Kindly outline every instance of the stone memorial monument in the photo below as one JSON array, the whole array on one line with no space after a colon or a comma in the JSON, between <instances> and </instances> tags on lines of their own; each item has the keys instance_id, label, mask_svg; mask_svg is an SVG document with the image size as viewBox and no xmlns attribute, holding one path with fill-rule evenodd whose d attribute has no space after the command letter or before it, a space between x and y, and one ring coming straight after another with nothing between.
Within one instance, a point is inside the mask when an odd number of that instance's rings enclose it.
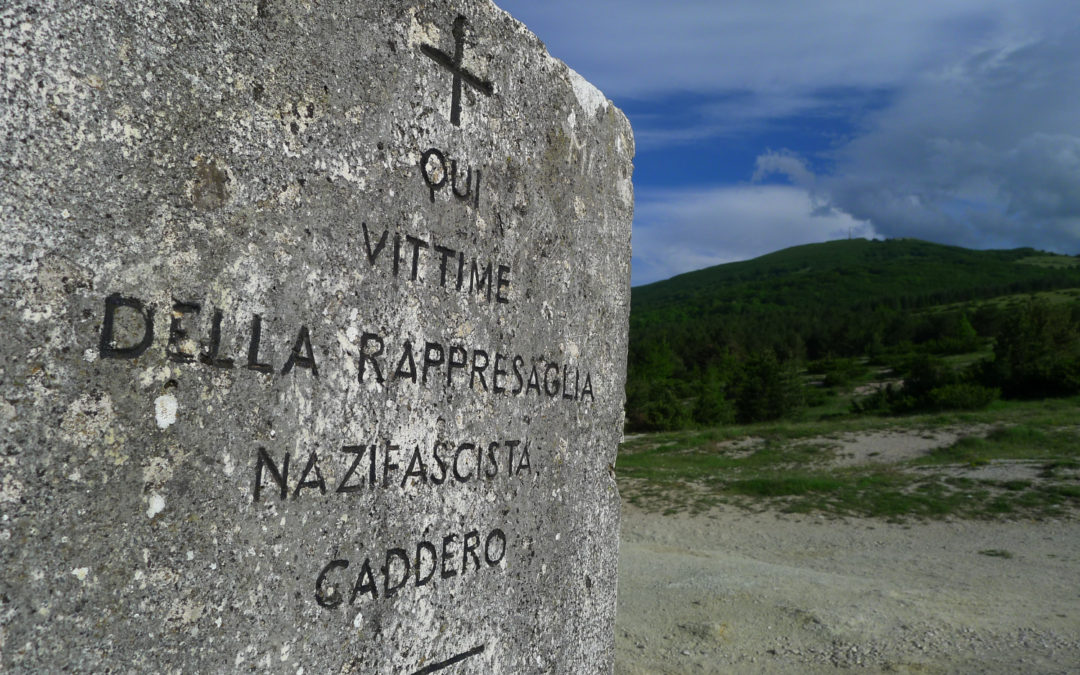
<instances>
[{"instance_id":1,"label":"stone memorial monument","mask_svg":"<svg viewBox=\"0 0 1080 675\"><path fill-rule=\"evenodd\" d=\"M122 672L455 673L602 672L612 669L619 503L612 467L621 433L629 293L632 133L626 118L591 85L551 56L535 35L488 0L9 0L0 7L0 430L0 670L15 672Z\"/></svg>"}]
</instances>

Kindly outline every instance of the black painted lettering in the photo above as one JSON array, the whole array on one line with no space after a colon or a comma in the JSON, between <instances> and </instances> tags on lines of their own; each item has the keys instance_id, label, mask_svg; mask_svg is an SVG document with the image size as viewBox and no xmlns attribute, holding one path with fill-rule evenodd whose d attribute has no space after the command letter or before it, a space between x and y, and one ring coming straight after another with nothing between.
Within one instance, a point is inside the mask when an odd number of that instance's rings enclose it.
<instances>
[{"instance_id":1,"label":"black painted lettering","mask_svg":"<svg viewBox=\"0 0 1080 675\"><path fill-rule=\"evenodd\" d=\"M423 384L427 385L428 373L430 368L440 366L444 363L444 352L441 343L426 342L424 352L424 361L422 379ZM436 356L431 356L434 352Z\"/></svg>"},{"instance_id":2,"label":"black painted lettering","mask_svg":"<svg viewBox=\"0 0 1080 675\"><path fill-rule=\"evenodd\" d=\"M524 359L520 356L515 356L512 362L512 366L513 372L517 381L517 387L510 393L516 395L522 392L524 385L524 379L519 367L524 366Z\"/></svg>"},{"instance_id":3,"label":"black painted lettering","mask_svg":"<svg viewBox=\"0 0 1080 675\"><path fill-rule=\"evenodd\" d=\"M456 283L456 290L460 291L463 287L464 275L464 253L459 251L458 258L458 267Z\"/></svg>"},{"instance_id":4,"label":"black painted lettering","mask_svg":"<svg viewBox=\"0 0 1080 675\"><path fill-rule=\"evenodd\" d=\"M553 398L558 395L560 382L558 377L559 369L558 365L549 363L545 368L544 381L544 391L549 397ZM552 382L550 375L553 370L556 376Z\"/></svg>"},{"instance_id":5,"label":"black painted lettering","mask_svg":"<svg viewBox=\"0 0 1080 675\"><path fill-rule=\"evenodd\" d=\"M591 373L587 373L585 381L581 391L581 400L584 400L586 394L589 396L591 401L595 401L591 380Z\"/></svg>"},{"instance_id":6,"label":"black painted lettering","mask_svg":"<svg viewBox=\"0 0 1080 675\"><path fill-rule=\"evenodd\" d=\"M522 453L519 459L518 465L515 472L515 475L530 469L531 465L529 449L530 444L527 441L522 448Z\"/></svg>"},{"instance_id":7,"label":"black painted lettering","mask_svg":"<svg viewBox=\"0 0 1080 675\"><path fill-rule=\"evenodd\" d=\"M495 528L488 535L485 542L485 560L489 566L494 566L500 563L505 556L506 550L506 535L501 529ZM492 552L492 541L498 541L500 545L497 557L493 557Z\"/></svg>"},{"instance_id":8,"label":"black painted lettering","mask_svg":"<svg viewBox=\"0 0 1080 675\"><path fill-rule=\"evenodd\" d=\"M442 485L446 481L448 466L449 466L440 454L440 449L445 449L448 453L451 449L450 444L442 441L435 442L433 450L433 456L440 472L438 476L432 474L430 478L433 485Z\"/></svg>"},{"instance_id":9,"label":"black painted lettering","mask_svg":"<svg viewBox=\"0 0 1080 675\"><path fill-rule=\"evenodd\" d=\"M385 489L389 484L390 471L399 469L399 465L391 461L391 453L399 450L400 446L392 444L388 441L387 441L384 448L383 467L383 486Z\"/></svg>"},{"instance_id":10,"label":"black painted lettering","mask_svg":"<svg viewBox=\"0 0 1080 675\"><path fill-rule=\"evenodd\" d=\"M483 275L479 274L477 262L475 259L471 261L470 282L469 292L483 292L486 287L486 300L490 302L493 284L491 275L492 269L492 265L489 261L487 265L483 270Z\"/></svg>"},{"instance_id":11,"label":"black painted lettering","mask_svg":"<svg viewBox=\"0 0 1080 675\"><path fill-rule=\"evenodd\" d=\"M358 381L363 384L366 369L366 365L369 361L374 369L376 381L383 384L384 380L377 358L382 355L385 347L382 338L377 334L365 332L361 337L360 350L360 357L358 365ZM373 353L368 351L368 344L370 343L377 345L377 350Z\"/></svg>"},{"instance_id":12,"label":"black painted lettering","mask_svg":"<svg viewBox=\"0 0 1080 675\"><path fill-rule=\"evenodd\" d=\"M385 566L382 570L384 577L384 597L391 597L405 585L410 575L410 560L406 551L400 548L392 548L386 552ZM391 585L391 580L393 569L392 559L400 560L402 564L403 570L400 580L396 581Z\"/></svg>"},{"instance_id":13,"label":"black painted lettering","mask_svg":"<svg viewBox=\"0 0 1080 675\"><path fill-rule=\"evenodd\" d=\"M500 528L493 528L484 537L479 529L472 529L463 534L449 533L442 537L441 550L437 538L418 540L413 551L410 544L385 548L382 566L373 571L372 559L378 561L379 557L369 556L364 559L352 585L348 603L354 605L360 596L367 596L376 601L379 596L377 573L382 575L382 592L384 598L390 598L405 589L411 579L416 588L429 585L438 575L442 580L469 573L471 567L475 572L500 565L507 554L507 536ZM338 571L350 568L350 560L335 559L326 564L318 574L315 584L315 598L321 607L333 609L346 602L338 584L343 580ZM457 556L459 545L461 555L459 564Z\"/></svg>"},{"instance_id":14,"label":"black painted lettering","mask_svg":"<svg viewBox=\"0 0 1080 675\"><path fill-rule=\"evenodd\" d=\"M269 363L263 363L259 362L259 356L261 337L261 327L262 319L260 315L256 314L252 317L251 328L251 338L248 350L246 368L257 372L269 373L273 370Z\"/></svg>"},{"instance_id":15,"label":"black painted lettering","mask_svg":"<svg viewBox=\"0 0 1080 675\"><path fill-rule=\"evenodd\" d=\"M286 453L283 460L281 472L265 449L260 447L258 452L255 470L255 477L253 493L253 502L259 502L261 497L262 478L264 466L269 472L271 477L278 485L280 489L280 497L283 501L287 496L287 484L290 455Z\"/></svg>"},{"instance_id":16,"label":"black painted lettering","mask_svg":"<svg viewBox=\"0 0 1080 675\"><path fill-rule=\"evenodd\" d=\"M153 310L144 306L142 302L135 298L122 296L118 294L111 294L105 300L105 310L99 346L99 358L128 359L136 358L144 353L152 343L154 334L153 327ZM115 345L115 319L116 311L123 306L133 310L142 318L143 327L142 336L139 341L129 346L121 347Z\"/></svg>"},{"instance_id":17,"label":"black painted lettering","mask_svg":"<svg viewBox=\"0 0 1080 675\"><path fill-rule=\"evenodd\" d=\"M495 477L498 473L498 462L496 452L499 447L499 442L491 442L488 446L488 467L484 472L485 477L488 479Z\"/></svg>"},{"instance_id":18,"label":"black painted lettering","mask_svg":"<svg viewBox=\"0 0 1080 675\"><path fill-rule=\"evenodd\" d=\"M414 563L415 577L415 587L425 586L433 577L436 571L437 549L431 542L425 541L421 541L417 544L416 551L416 558ZM423 557L422 553L427 553L430 563L430 567L426 576L421 577L421 572L423 564Z\"/></svg>"},{"instance_id":19,"label":"black painted lettering","mask_svg":"<svg viewBox=\"0 0 1080 675\"><path fill-rule=\"evenodd\" d=\"M415 361L412 352L412 342L407 340L403 346L403 352L400 358L394 374L394 378L406 378L415 383L417 378Z\"/></svg>"},{"instance_id":20,"label":"black painted lettering","mask_svg":"<svg viewBox=\"0 0 1080 675\"><path fill-rule=\"evenodd\" d=\"M425 465L421 456L420 445L415 446L407 469L401 481L401 488L405 487L409 478L419 478L421 482L427 484L427 473Z\"/></svg>"},{"instance_id":21,"label":"black painted lettering","mask_svg":"<svg viewBox=\"0 0 1080 675\"><path fill-rule=\"evenodd\" d=\"M399 273L401 241L400 234L395 233L394 240L393 277L397 277Z\"/></svg>"},{"instance_id":22,"label":"black painted lettering","mask_svg":"<svg viewBox=\"0 0 1080 675\"><path fill-rule=\"evenodd\" d=\"M576 395L576 391L568 394L566 388L569 382L568 371L569 365L563 365L562 382L562 398L565 400L574 400Z\"/></svg>"},{"instance_id":23,"label":"black painted lettering","mask_svg":"<svg viewBox=\"0 0 1080 675\"><path fill-rule=\"evenodd\" d=\"M514 466L514 450L521 442L518 440L507 440L502 443L508 448L507 467L507 475L513 475Z\"/></svg>"},{"instance_id":24,"label":"black painted lettering","mask_svg":"<svg viewBox=\"0 0 1080 675\"><path fill-rule=\"evenodd\" d=\"M534 362L527 386L526 393L527 394L535 389L538 398L541 394L539 375L535 364Z\"/></svg>"},{"instance_id":25,"label":"black painted lettering","mask_svg":"<svg viewBox=\"0 0 1080 675\"><path fill-rule=\"evenodd\" d=\"M458 445L455 454L453 464L453 470L454 478L459 482L466 482L472 477L473 473L470 469L468 474L462 475L459 466L461 455L468 451L475 450L476 446L472 443L463 443Z\"/></svg>"},{"instance_id":26,"label":"black painted lettering","mask_svg":"<svg viewBox=\"0 0 1080 675\"><path fill-rule=\"evenodd\" d=\"M341 451L355 456L344 475L336 490L337 493L353 493L362 491L362 484L347 485L354 474L365 452L365 446L342 446Z\"/></svg>"},{"instance_id":27,"label":"black painted lettering","mask_svg":"<svg viewBox=\"0 0 1080 675\"><path fill-rule=\"evenodd\" d=\"M349 561L340 559L330 561L322 570L317 578L315 586L315 596L316 600L320 606L331 609L341 605L343 601L343 597L339 592L336 584L332 584L328 594L324 589L324 583L327 576L333 569L346 569L349 565Z\"/></svg>"},{"instance_id":28,"label":"black painted lettering","mask_svg":"<svg viewBox=\"0 0 1080 675\"><path fill-rule=\"evenodd\" d=\"M349 604L353 604L360 593L366 593L370 595L372 599L377 599L378 595L376 582L372 572L369 559L366 558L362 566L352 590Z\"/></svg>"},{"instance_id":29,"label":"black painted lettering","mask_svg":"<svg viewBox=\"0 0 1080 675\"><path fill-rule=\"evenodd\" d=\"M326 485L318 465L318 457L316 452L312 451L307 462L294 491L293 498L298 499L301 489L318 487L321 494L326 494ZM309 473L313 471L315 474L315 479L311 480L307 480Z\"/></svg>"},{"instance_id":30,"label":"black painted lettering","mask_svg":"<svg viewBox=\"0 0 1080 675\"><path fill-rule=\"evenodd\" d=\"M369 486L374 487L376 483L376 465L377 445L373 444L369 446L369 465L368 470Z\"/></svg>"},{"instance_id":31,"label":"black painted lettering","mask_svg":"<svg viewBox=\"0 0 1080 675\"><path fill-rule=\"evenodd\" d=\"M466 200L471 196L472 168L468 166L466 176L464 193L458 190L458 164L456 160L451 160L451 188L454 195L459 199Z\"/></svg>"},{"instance_id":32,"label":"black painted lettering","mask_svg":"<svg viewBox=\"0 0 1080 675\"><path fill-rule=\"evenodd\" d=\"M221 326L223 318L223 314L222 310L218 309L213 313L210 341L206 352L200 354L199 359L201 362L214 367L226 369L231 369L234 365L233 359L229 358L220 358L219 356L221 337Z\"/></svg>"},{"instance_id":33,"label":"black painted lettering","mask_svg":"<svg viewBox=\"0 0 1080 675\"><path fill-rule=\"evenodd\" d=\"M420 163L420 169L424 180L427 185L430 192L430 199L433 204L435 200L435 193L446 185L448 177L445 157L442 152L435 148L431 148L421 154ZM438 165L428 168L432 159L438 160ZM433 180L433 175L439 177L439 180Z\"/></svg>"},{"instance_id":34,"label":"black painted lettering","mask_svg":"<svg viewBox=\"0 0 1080 675\"><path fill-rule=\"evenodd\" d=\"M466 349L459 346L450 346L448 357L447 382L447 386L452 385L452 379L454 368L463 369L466 367L468 358ZM454 358L458 356L461 358Z\"/></svg>"},{"instance_id":35,"label":"black painted lettering","mask_svg":"<svg viewBox=\"0 0 1080 675\"><path fill-rule=\"evenodd\" d=\"M362 228L367 256L370 264L374 267L377 258L385 246L388 238L389 229L384 229L380 239L373 250L372 248L368 230L365 223L362 223Z\"/></svg>"},{"instance_id":36,"label":"black painted lettering","mask_svg":"<svg viewBox=\"0 0 1080 675\"><path fill-rule=\"evenodd\" d=\"M504 265L499 265L498 270L496 288L496 302L504 304L509 302L508 294L504 294L504 290L508 291L510 284L510 277L511 267Z\"/></svg>"},{"instance_id":37,"label":"black painted lettering","mask_svg":"<svg viewBox=\"0 0 1080 675\"><path fill-rule=\"evenodd\" d=\"M483 372L488 365L489 361L488 355L486 351L479 349L473 350L472 367L470 377L470 389L474 388L475 381L478 375L482 389L487 391L487 384ZM482 357L482 362L478 362L478 357Z\"/></svg>"},{"instance_id":38,"label":"black painted lettering","mask_svg":"<svg viewBox=\"0 0 1080 675\"><path fill-rule=\"evenodd\" d=\"M480 570L480 561L476 549L480 542L479 531L473 530L464 535L463 539L462 558L462 571L463 575L467 571L469 556L471 554L476 570Z\"/></svg>"},{"instance_id":39,"label":"black painted lettering","mask_svg":"<svg viewBox=\"0 0 1080 675\"><path fill-rule=\"evenodd\" d=\"M289 357L281 372L282 375L289 373L294 366L298 366L309 369L314 377L318 377L318 371L311 343L309 337L309 332L306 325L302 325Z\"/></svg>"},{"instance_id":40,"label":"black painted lettering","mask_svg":"<svg viewBox=\"0 0 1080 675\"><path fill-rule=\"evenodd\" d=\"M505 356L497 352L495 357L494 366L494 370L492 380L492 389L493 393L500 394L506 391L506 388L500 384L500 376L504 377L509 373L501 367L501 363L506 360Z\"/></svg>"},{"instance_id":41,"label":"black painted lettering","mask_svg":"<svg viewBox=\"0 0 1080 675\"><path fill-rule=\"evenodd\" d=\"M167 350L167 357L172 361L182 363L194 362L195 354L183 351L182 343L188 334L183 324L184 315L200 313L200 304L175 302L172 308L172 316L170 324L170 331Z\"/></svg>"},{"instance_id":42,"label":"black painted lettering","mask_svg":"<svg viewBox=\"0 0 1080 675\"><path fill-rule=\"evenodd\" d=\"M406 239L413 247L411 271L410 280L415 281L418 275L419 253L421 248L428 248L428 243L423 240L406 234Z\"/></svg>"},{"instance_id":43,"label":"black painted lettering","mask_svg":"<svg viewBox=\"0 0 1080 675\"><path fill-rule=\"evenodd\" d=\"M456 251L447 247L437 245L433 248L441 256L440 261L440 286L445 288L446 282L446 271L447 261L449 257L453 256Z\"/></svg>"},{"instance_id":44,"label":"black painted lettering","mask_svg":"<svg viewBox=\"0 0 1080 675\"><path fill-rule=\"evenodd\" d=\"M441 577L445 579L450 578L457 575L457 571L451 567L448 570L447 563L453 556L453 552L449 550L450 545L457 539L457 534L450 534L443 537L442 545L441 568Z\"/></svg>"}]
</instances>

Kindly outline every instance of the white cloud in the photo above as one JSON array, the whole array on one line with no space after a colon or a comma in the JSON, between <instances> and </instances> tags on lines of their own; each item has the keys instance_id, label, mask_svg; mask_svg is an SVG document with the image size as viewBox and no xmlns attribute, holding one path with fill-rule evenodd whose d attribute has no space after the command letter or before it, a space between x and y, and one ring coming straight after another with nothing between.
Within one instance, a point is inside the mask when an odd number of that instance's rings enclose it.
<instances>
[{"instance_id":1,"label":"white cloud","mask_svg":"<svg viewBox=\"0 0 1080 675\"><path fill-rule=\"evenodd\" d=\"M832 204L859 219L872 222L880 233L890 236L912 236L969 246L1002 247L1028 245L1075 253L1080 244L1080 29L1056 38L983 50L906 86L892 106L876 115L866 130L838 152L835 175L818 183L830 195Z\"/></svg>"},{"instance_id":2,"label":"white cloud","mask_svg":"<svg viewBox=\"0 0 1080 675\"><path fill-rule=\"evenodd\" d=\"M859 96L899 89L944 63L955 63L973 52L990 47L1060 36L1080 20L1075 3L1065 0L906 0L902 2L877 2L865 0L725 0L675 0L663 3L649 0L497 0L545 41L550 49L617 102L624 98L651 100L683 94L697 95L691 117L665 121L636 114L633 121L641 150L760 130L771 121L806 113L822 114L839 105L848 112L860 106Z\"/></svg>"},{"instance_id":3,"label":"white cloud","mask_svg":"<svg viewBox=\"0 0 1080 675\"><path fill-rule=\"evenodd\" d=\"M872 229L847 215L821 208L807 191L798 187L777 185L750 185L701 190L681 190L639 195L633 238L633 284L647 283L703 267L755 257L789 246L855 236L875 236Z\"/></svg>"},{"instance_id":4,"label":"white cloud","mask_svg":"<svg viewBox=\"0 0 1080 675\"><path fill-rule=\"evenodd\" d=\"M704 140L766 138L776 126L801 117L838 114L850 124L832 155L809 157L824 174L813 176L806 161L789 152L760 150L756 167L745 166L745 177L787 176L793 186L745 186L650 194L647 185L638 185L638 213L635 226L635 282L640 283L697 267L749 257L799 243L823 240L864 223L885 236L909 236L975 247L1034 246L1072 253L1080 252L1080 12L1072 0L907 0L898 3L861 0L685 0L663 3L647 0L496 0L547 41L549 49L614 98L639 98L667 116L633 116L640 149L692 150ZM671 116L671 106L685 100L684 114Z\"/></svg>"},{"instance_id":5,"label":"white cloud","mask_svg":"<svg viewBox=\"0 0 1080 675\"><path fill-rule=\"evenodd\" d=\"M954 59L979 45L997 41L1005 34L1021 39L1073 23L1077 13L1074 3L1058 0L907 0L903 2L876 2L865 0L726 0L676 0L664 3L648 0L496 0L543 39L555 56L562 59L611 96L643 96L682 91L744 91L788 96L835 86L866 88L891 87L934 64Z\"/></svg>"},{"instance_id":6,"label":"white cloud","mask_svg":"<svg viewBox=\"0 0 1080 675\"><path fill-rule=\"evenodd\" d=\"M792 153L785 151L769 151L757 158L753 178L754 182L763 180L773 174L780 174L786 176L793 184L808 190L812 190L816 181L816 177L808 168L804 160Z\"/></svg>"}]
</instances>

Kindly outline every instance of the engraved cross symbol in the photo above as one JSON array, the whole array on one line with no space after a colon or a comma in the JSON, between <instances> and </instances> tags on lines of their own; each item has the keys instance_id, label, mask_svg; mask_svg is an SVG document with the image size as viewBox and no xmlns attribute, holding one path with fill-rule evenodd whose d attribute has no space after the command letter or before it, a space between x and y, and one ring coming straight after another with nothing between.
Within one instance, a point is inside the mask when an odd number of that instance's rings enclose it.
<instances>
[{"instance_id":1,"label":"engraved cross symbol","mask_svg":"<svg viewBox=\"0 0 1080 675\"><path fill-rule=\"evenodd\" d=\"M465 41L465 28L466 20L464 16L458 16L455 20L453 26L453 33L455 45L454 52L452 56L429 44L422 44L420 48L423 53L448 70L453 74L453 86L451 108L451 121L453 125L460 126L462 82L487 96L491 96L494 92L492 83L480 79L462 67L463 54Z\"/></svg>"}]
</instances>

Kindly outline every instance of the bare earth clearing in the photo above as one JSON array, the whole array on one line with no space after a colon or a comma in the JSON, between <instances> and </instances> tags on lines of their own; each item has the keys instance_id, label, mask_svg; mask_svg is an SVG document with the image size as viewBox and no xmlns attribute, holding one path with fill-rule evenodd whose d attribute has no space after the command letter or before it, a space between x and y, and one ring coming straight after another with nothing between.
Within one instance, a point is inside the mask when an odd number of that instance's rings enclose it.
<instances>
[{"instance_id":1,"label":"bare earth clearing","mask_svg":"<svg viewBox=\"0 0 1080 675\"><path fill-rule=\"evenodd\" d=\"M1074 516L1041 522L1012 520L887 523L882 520L751 512L728 506L693 515L660 515L624 503L621 538L616 673L703 673L724 672L815 673L851 668L874 672L931 673L1067 673L1080 671L1080 521ZM890 461L951 442L947 437L931 444L926 437L866 434L861 443L847 437L837 461Z\"/></svg>"}]
</instances>

